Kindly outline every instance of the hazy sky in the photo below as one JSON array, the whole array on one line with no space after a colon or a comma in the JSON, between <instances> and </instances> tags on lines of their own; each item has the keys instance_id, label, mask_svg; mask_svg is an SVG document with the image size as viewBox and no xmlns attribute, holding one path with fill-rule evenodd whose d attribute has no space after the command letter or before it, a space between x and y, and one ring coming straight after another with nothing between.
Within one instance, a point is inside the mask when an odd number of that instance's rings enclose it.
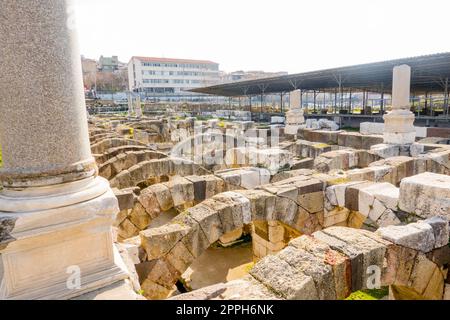
<instances>
[{"instance_id":1,"label":"hazy sky","mask_svg":"<svg viewBox=\"0 0 450 320\"><path fill-rule=\"evenodd\" d=\"M284 71L291 73L426 54L450 51L449 29L450 1L446 0L333 0L220 0L75 0L81 53L90 58L97 58L102 54L107 56L118 55L120 60L127 62L132 55L211 60L220 63L220 69L225 71L246 70Z\"/></svg>"}]
</instances>

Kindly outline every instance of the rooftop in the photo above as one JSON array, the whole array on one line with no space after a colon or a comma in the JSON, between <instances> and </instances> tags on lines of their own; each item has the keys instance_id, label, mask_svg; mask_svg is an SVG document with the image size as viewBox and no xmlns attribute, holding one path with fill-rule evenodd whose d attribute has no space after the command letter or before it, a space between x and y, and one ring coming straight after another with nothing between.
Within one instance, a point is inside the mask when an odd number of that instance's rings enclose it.
<instances>
[{"instance_id":1,"label":"rooftop","mask_svg":"<svg viewBox=\"0 0 450 320\"><path fill-rule=\"evenodd\" d=\"M212 64L219 64L217 63L212 61L206 60L183 59L169 58L147 57L138 56L134 56L130 59L136 59L141 61L150 62L158 62L179 63L193 63Z\"/></svg>"},{"instance_id":2,"label":"rooftop","mask_svg":"<svg viewBox=\"0 0 450 320\"><path fill-rule=\"evenodd\" d=\"M434 92L442 92L450 76L450 52L420 56L342 67L267 78L235 82L188 90L193 92L224 96L231 96L254 95L264 93L289 92L297 89L333 92L338 89L360 91L367 90L373 92L390 92L392 88L392 70L395 65L407 64L412 68L411 89L413 93Z\"/></svg>"}]
</instances>

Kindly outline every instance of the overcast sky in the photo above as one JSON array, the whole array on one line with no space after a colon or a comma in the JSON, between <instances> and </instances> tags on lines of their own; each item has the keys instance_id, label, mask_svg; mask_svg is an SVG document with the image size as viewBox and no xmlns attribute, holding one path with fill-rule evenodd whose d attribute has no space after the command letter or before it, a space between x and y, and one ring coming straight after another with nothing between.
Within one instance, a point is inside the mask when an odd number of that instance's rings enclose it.
<instances>
[{"instance_id":1,"label":"overcast sky","mask_svg":"<svg viewBox=\"0 0 450 320\"><path fill-rule=\"evenodd\" d=\"M292 73L426 54L450 51L449 29L450 0L369 0L271 0L75 0L81 53L87 57L98 59L100 55L118 55L120 60L127 62L132 55L211 60L220 63L220 69L225 71L246 70L284 71Z\"/></svg>"}]
</instances>

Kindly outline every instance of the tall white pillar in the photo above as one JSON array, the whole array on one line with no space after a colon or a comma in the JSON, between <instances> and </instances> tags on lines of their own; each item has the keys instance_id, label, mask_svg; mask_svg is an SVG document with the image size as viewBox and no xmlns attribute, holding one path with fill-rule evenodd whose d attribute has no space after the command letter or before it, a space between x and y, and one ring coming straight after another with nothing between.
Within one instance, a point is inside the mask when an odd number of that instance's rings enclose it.
<instances>
[{"instance_id":1,"label":"tall white pillar","mask_svg":"<svg viewBox=\"0 0 450 320\"><path fill-rule=\"evenodd\" d=\"M407 65L402 65L394 67L393 72L392 99L392 111L383 116L385 124L384 129L384 143L388 144L405 145L411 144L415 142L416 132L414 126L415 115L410 110L410 94L411 68Z\"/></svg>"},{"instance_id":2,"label":"tall white pillar","mask_svg":"<svg viewBox=\"0 0 450 320\"><path fill-rule=\"evenodd\" d=\"M128 275L117 265L119 261L113 249L111 229L112 222L118 211L118 203L106 180L97 176L97 168L90 150L81 72L81 65L73 18L73 8L69 0L1 0L0 5L0 93L0 141L4 163L0 171L0 181L4 188L0 190L0 299L62 299L74 297L122 279Z\"/></svg>"}]
</instances>

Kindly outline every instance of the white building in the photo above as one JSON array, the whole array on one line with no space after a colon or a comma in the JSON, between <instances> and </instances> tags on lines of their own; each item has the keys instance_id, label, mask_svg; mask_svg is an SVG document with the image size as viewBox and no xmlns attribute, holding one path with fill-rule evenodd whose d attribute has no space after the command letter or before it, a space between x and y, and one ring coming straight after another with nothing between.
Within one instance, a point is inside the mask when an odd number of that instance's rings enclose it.
<instances>
[{"instance_id":1,"label":"white building","mask_svg":"<svg viewBox=\"0 0 450 320\"><path fill-rule=\"evenodd\" d=\"M217 84L220 82L219 71L219 64L211 61L180 59L145 57L132 57L132 58L128 64L129 86L130 91L140 92L144 99L156 101L202 101L211 97L187 92L185 90Z\"/></svg>"}]
</instances>

